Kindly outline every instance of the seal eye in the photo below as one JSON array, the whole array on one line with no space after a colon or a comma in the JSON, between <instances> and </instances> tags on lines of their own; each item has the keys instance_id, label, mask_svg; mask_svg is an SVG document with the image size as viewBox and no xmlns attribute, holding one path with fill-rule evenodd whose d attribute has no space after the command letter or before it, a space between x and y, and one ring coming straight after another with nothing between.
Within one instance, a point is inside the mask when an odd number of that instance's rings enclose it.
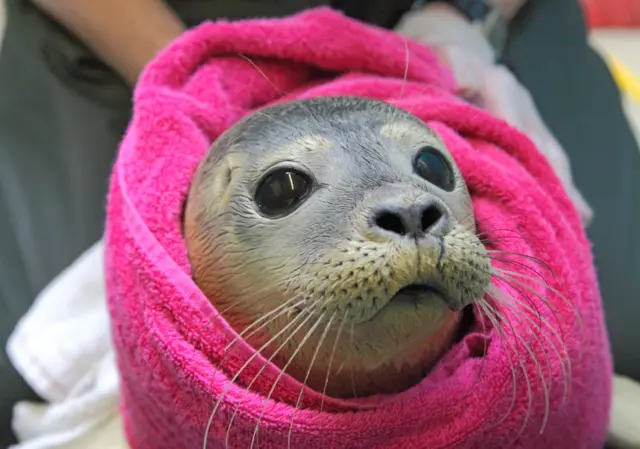
<instances>
[{"instance_id":1,"label":"seal eye","mask_svg":"<svg viewBox=\"0 0 640 449\"><path fill-rule=\"evenodd\" d=\"M417 174L427 181L446 191L452 191L455 185L455 181L453 172L448 162L439 151L432 147L425 147L418 152L414 162L414 169Z\"/></svg>"},{"instance_id":2,"label":"seal eye","mask_svg":"<svg viewBox=\"0 0 640 449\"><path fill-rule=\"evenodd\" d=\"M255 200L258 207L262 213L268 216L281 216L286 215L294 211L297 206L306 198L311 190L311 179L305 174L295 170L289 169L281 169L271 173L262 181L257 190L255 196Z\"/></svg>"}]
</instances>

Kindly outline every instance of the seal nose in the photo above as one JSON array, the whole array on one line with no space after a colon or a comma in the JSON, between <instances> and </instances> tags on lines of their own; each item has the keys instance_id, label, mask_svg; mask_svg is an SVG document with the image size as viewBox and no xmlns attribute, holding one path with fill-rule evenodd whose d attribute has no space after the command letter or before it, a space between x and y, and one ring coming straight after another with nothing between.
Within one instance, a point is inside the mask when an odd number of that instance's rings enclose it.
<instances>
[{"instance_id":1,"label":"seal nose","mask_svg":"<svg viewBox=\"0 0 640 449\"><path fill-rule=\"evenodd\" d=\"M372 226L375 230L390 232L402 237L419 238L428 234L438 234L443 232L449 221L449 212L440 202L435 199L425 201L408 205L392 204L388 204L377 208L374 212Z\"/></svg>"}]
</instances>

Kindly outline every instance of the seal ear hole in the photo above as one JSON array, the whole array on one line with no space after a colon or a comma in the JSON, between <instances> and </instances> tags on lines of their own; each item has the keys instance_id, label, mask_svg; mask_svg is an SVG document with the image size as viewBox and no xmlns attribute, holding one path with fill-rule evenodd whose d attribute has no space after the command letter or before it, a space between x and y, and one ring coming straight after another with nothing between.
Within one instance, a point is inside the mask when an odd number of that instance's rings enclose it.
<instances>
[{"instance_id":1,"label":"seal ear hole","mask_svg":"<svg viewBox=\"0 0 640 449\"><path fill-rule=\"evenodd\" d=\"M232 169L230 165L226 164L224 168L224 172L222 174L222 183L223 181L225 187L227 187L231 184L232 178Z\"/></svg>"}]
</instances>

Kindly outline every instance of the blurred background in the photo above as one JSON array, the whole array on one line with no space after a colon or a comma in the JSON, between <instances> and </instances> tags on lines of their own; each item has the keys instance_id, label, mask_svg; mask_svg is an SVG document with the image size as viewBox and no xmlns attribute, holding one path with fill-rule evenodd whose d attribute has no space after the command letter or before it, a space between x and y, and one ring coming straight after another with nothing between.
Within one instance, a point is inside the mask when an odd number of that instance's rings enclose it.
<instances>
[{"instance_id":1,"label":"blurred background","mask_svg":"<svg viewBox=\"0 0 640 449\"><path fill-rule=\"evenodd\" d=\"M621 88L625 93L623 101L625 109L637 138L640 142L640 0L582 0L586 20L590 28L591 45L610 63ZM5 20L4 1L0 1L0 43L2 42ZM616 62L622 64L620 69L622 73L617 72Z\"/></svg>"},{"instance_id":2,"label":"blurred background","mask_svg":"<svg viewBox=\"0 0 640 449\"><path fill-rule=\"evenodd\" d=\"M591 44L610 64L614 75L625 94L623 98L625 110L634 129L636 136L640 141L640 17L635 26L621 27L625 20L606 22L602 25L596 22L591 24L590 36ZM617 71L616 60L623 65L619 68L621 73ZM640 1L634 0L639 7Z\"/></svg>"}]
</instances>

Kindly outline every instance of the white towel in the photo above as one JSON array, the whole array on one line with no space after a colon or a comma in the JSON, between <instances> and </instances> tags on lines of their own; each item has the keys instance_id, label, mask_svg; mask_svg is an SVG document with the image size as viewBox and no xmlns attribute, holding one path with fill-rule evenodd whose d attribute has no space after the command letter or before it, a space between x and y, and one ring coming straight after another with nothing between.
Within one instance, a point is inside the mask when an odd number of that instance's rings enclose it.
<instances>
[{"instance_id":1,"label":"white towel","mask_svg":"<svg viewBox=\"0 0 640 449\"><path fill-rule=\"evenodd\" d=\"M42 403L20 402L14 406L13 427L20 443L12 449L125 449L129 447L124 436L119 409L119 380L110 333L109 315L107 311L103 256L103 244L100 240L48 285L38 297L29 311L18 324L7 344L7 352L13 364L28 383L46 402Z\"/></svg>"}]
</instances>

